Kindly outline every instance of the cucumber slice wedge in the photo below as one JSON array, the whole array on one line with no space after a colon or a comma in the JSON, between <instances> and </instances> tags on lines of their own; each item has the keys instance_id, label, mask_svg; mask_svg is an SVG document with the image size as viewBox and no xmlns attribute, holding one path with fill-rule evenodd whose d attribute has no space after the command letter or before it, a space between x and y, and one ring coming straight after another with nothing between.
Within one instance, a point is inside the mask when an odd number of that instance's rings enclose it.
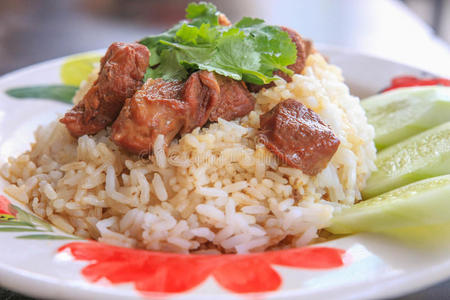
<instances>
[{"instance_id":1,"label":"cucumber slice wedge","mask_svg":"<svg viewBox=\"0 0 450 300\"><path fill-rule=\"evenodd\" d=\"M375 163L378 169L369 178L366 186L362 191L363 198L367 199L396 188L422 179L446 174L450 174L450 121L441 125L428 130L385 149L378 153Z\"/></svg>"},{"instance_id":2,"label":"cucumber slice wedge","mask_svg":"<svg viewBox=\"0 0 450 300\"><path fill-rule=\"evenodd\" d=\"M441 224L448 227L450 223L450 175L444 175L419 181L358 203L351 207L345 208L332 218L331 225L326 229L335 234L347 234L359 232L385 232L391 230L396 230L420 228L433 228Z\"/></svg>"},{"instance_id":3,"label":"cucumber slice wedge","mask_svg":"<svg viewBox=\"0 0 450 300\"><path fill-rule=\"evenodd\" d=\"M373 125L375 129L375 143L378 150L385 148L423 131L441 124L450 120L450 87L431 86L419 87L401 88L370 97L362 101L361 104L365 110L369 123Z\"/></svg>"}]
</instances>

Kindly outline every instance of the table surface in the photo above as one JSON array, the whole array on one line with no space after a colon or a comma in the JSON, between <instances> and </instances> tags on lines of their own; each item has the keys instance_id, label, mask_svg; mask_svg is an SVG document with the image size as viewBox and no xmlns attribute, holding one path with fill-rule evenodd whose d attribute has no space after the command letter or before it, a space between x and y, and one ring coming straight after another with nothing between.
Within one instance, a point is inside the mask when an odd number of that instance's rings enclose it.
<instances>
[{"instance_id":1,"label":"table surface","mask_svg":"<svg viewBox=\"0 0 450 300\"><path fill-rule=\"evenodd\" d=\"M184 9L189 1L181 0L96 0L1 0L0 5L0 75L28 65L54 58L84 51L108 47L113 41L133 41L149 34L160 32L184 17ZM314 1L300 0L232 0L222 1L212 1L233 21L239 20L242 16L251 16L263 18L269 23L280 24L296 29L300 34L322 44L328 44L350 49L355 51L404 63L446 77L450 77L450 50L448 45L433 34L431 29L399 1L389 0L318 0ZM450 299L450 280L422 291L407 295L398 299ZM0 299L10 300L31 299L0 288Z\"/></svg>"}]
</instances>

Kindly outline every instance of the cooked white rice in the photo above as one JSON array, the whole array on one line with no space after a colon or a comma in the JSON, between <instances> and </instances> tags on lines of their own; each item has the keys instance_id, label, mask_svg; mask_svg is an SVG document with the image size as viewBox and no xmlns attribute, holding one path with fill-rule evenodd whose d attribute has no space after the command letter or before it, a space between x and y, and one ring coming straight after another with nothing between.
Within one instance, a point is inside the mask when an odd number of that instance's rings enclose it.
<instances>
[{"instance_id":1,"label":"cooked white rice","mask_svg":"<svg viewBox=\"0 0 450 300\"><path fill-rule=\"evenodd\" d=\"M368 124L358 98L350 95L338 68L327 63L320 54L309 55L303 75L294 75L291 84L280 80L275 87L262 91L256 95L257 103L255 110L242 119L233 121L220 120L207 128L197 129L171 144L167 156L163 149L163 137L156 139L153 156L142 158L125 153L108 138L110 131L104 130L94 136L83 136L77 139L72 138L64 126L57 122L36 131L36 142L30 151L10 160L1 170L2 174L11 184L5 190L9 195L29 205L34 212L67 232L112 244L156 250L180 252L198 252L212 249L222 252L247 253L277 247L301 246L317 240L319 230L327 225L334 211L345 205L350 205L360 198L360 191L374 167L375 149L373 142L374 130ZM260 115L287 98L294 98L319 114L323 121L331 126L341 143L327 168L316 176L307 176L299 170L280 164L275 158L256 138ZM74 102L79 101L95 79L92 75L76 95Z\"/></svg>"}]
</instances>

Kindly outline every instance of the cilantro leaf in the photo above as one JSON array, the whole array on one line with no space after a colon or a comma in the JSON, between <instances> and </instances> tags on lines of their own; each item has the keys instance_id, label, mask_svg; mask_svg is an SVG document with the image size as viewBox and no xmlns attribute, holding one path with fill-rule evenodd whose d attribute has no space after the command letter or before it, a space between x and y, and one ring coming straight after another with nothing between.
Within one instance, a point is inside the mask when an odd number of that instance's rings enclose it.
<instances>
[{"instance_id":1,"label":"cilantro leaf","mask_svg":"<svg viewBox=\"0 0 450 300\"><path fill-rule=\"evenodd\" d=\"M220 34L220 31L216 28L218 27L211 27L210 24L202 24L199 29L198 34L198 41L196 41L200 44L214 44L217 40Z\"/></svg>"},{"instance_id":2,"label":"cilantro leaf","mask_svg":"<svg viewBox=\"0 0 450 300\"><path fill-rule=\"evenodd\" d=\"M199 28L188 24L184 24L176 33L176 40L177 42L189 45L195 45L200 44L198 45L214 44L217 38L220 33L215 27L211 27L210 24L202 24Z\"/></svg>"},{"instance_id":3,"label":"cilantro leaf","mask_svg":"<svg viewBox=\"0 0 450 300\"><path fill-rule=\"evenodd\" d=\"M252 41L246 38L245 34L237 28L232 28L222 33L222 37L218 40L217 45L185 45L178 43L174 43L162 41L163 44L174 48L173 51L177 52L177 56L181 65L185 65L191 69L198 69L212 71L225 76L230 77L236 80L242 80L244 74L252 74L251 78L251 82L259 84L267 83L274 79L270 76L266 76L257 71L260 67L260 56L254 51L255 47Z\"/></svg>"},{"instance_id":4,"label":"cilantro leaf","mask_svg":"<svg viewBox=\"0 0 450 300\"><path fill-rule=\"evenodd\" d=\"M239 74L239 78L233 78L237 80L242 80L245 73L252 74L258 78L257 82L253 83L267 83L271 81L271 78L257 71L260 69L260 55L255 50L255 45L253 41L245 37L242 31L237 30L233 28L224 33L223 37L219 41L217 45L217 50L211 62L217 69L216 72L226 76L224 70L232 71L237 74Z\"/></svg>"},{"instance_id":5,"label":"cilantro leaf","mask_svg":"<svg viewBox=\"0 0 450 300\"><path fill-rule=\"evenodd\" d=\"M160 62L158 66L154 68L148 68L144 77L144 82L150 78L161 78L168 81L177 80L183 80L187 78L189 74L183 66L179 64L178 60L176 57L176 53L172 51L166 49L161 52L160 58Z\"/></svg>"},{"instance_id":6,"label":"cilantro leaf","mask_svg":"<svg viewBox=\"0 0 450 300\"><path fill-rule=\"evenodd\" d=\"M293 74L292 70L288 69L287 66L295 63L297 56L297 50L295 45L291 40L288 34L276 26L265 25L263 20L255 18L244 17L241 21L238 22L235 26L243 30L247 34L254 37L257 48L256 50L262 55L263 68L273 71L277 69L281 70L289 75Z\"/></svg>"},{"instance_id":7,"label":"cilantro leaf","mask_svg":"<svg viewBox=\"0 0 450 300\"><path fill-rule=\"evenodd\" d=\"M144 45L150 50L150 55L149 66L152 67L160 63L160 55L163 49L161 46L160 41L173 41L176 33L182 25L181 22L168 31L158 35L154 36L149 36L139 41L139 43Z\"/></svg>"},{"instance_id":8,"label":"cilantro leaf","mask_svg":"<svg viewBox=\"0 0 450 300\"><path fill-rule=\"evenodd\" d=\"M245 17L233 26L221 26L218 22L219 13L213 4L201 2L189 4L186 10L187 21L182 21L166 32L159 35L144 38L140 42L148 47L151 53L149 68L144 78L163 78L167 80L183 80L191 73L197 70L208 70L238 80L243 80L250 83L263 84L276 80L272 73L276 70L280 70L291 76L293 72L286 66L295 63L297 53L296 46L291 40L288 34L279 27L267 25L261 19Z\"/></svg>"},{"instance_id":9,"label":"cilantro leaf","mask_svg":"<svg viewBox=\"0 0 450 300\"><path fill-rule=\"evenodd\" d=\"M183 24L180 29L176 32L176 39L181 42L183 43L190 44L197 44L197 40L199 32L199 28L196 27L191 25L185 24Z\"/></svg>"},{"instance_id":10,"label":"cilantro leaf","mask_svg":"<svg viewBox=\"0 0 450 300\"><path fill-rule=\"evenodd\" d=\"M219 24L218 19L219 13L216 8L213 4L204 2L198 3L190 3L186 9L186 18L191 20L191 24L195 26L199 27L203 24L211 24L212 26L216 26Z\"/></svg>"},{"instance_id":11,"label":"cilantro leaf","mask_svg":"<svg viewBox=\"0 0 450 300\"><path fill-rule=\"evenodd\" d=\"M214 71L214 67L209 62L213 56L215 52L214 47L210 47L189 45L184 45L180 43L176 43L164 41L162 43L168 47L172 47L171 51L175 53L179 64L190 70L197 70L201 69L210 71Z\"/></svg>"},{"instance_id":12,"label":"cilantro leaf","mask_svg":"<svg viewBox=\"0 0 450 300\"><path fill-rule=\"evenodd\" d=\"M257 18L243 17L240 21L235 24L234 26L241 29L251 28L257 25L260 25L264 23L264 20Z\"/></svg>"}]
</instances>

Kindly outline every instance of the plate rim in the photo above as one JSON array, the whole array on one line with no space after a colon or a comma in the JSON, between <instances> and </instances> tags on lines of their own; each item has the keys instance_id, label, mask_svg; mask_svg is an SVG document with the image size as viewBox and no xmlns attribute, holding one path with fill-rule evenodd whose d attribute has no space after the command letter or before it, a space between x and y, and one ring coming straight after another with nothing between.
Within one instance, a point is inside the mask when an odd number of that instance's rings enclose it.
<instances>
[{"instance_id":1,"label":"plate rim","mask_svg":"<svg viewBox=\"0 0 450 300\"><path fill-rule=\"evenodd\" d=\"M39 294L39 296L69 296L68 299L71 298L68 294L53 294L66 288L70 288L89 294L94 290L96 296L119 296L125 299L133 299L140 296L136 291L134 296L131 296L130 290L111 289L102 289L102 286L91 285L87 288L77 285L71 286L70 281L21 269L4 263L0 261L0 278L7 278L11 275L15 276L16 280L0 280L2 286L13 291L31 296L37 295L27 288L33 285L45 284L53 288L46 294ZM445 263L433 266L419 272L414 272L410 274L404 274L394 279L385 278L384 280L375 282L369 288L363 287L366 291L360 291L355 295L344 298L356 299L373 297L372 291L377 289L377 296L388 297L393 297L403 295L417 291L444 281L450 279L450 255ZM11 79L22 76L26 73L30 72L42 67L59 66L63 60L74 55L105 52L105 48L90 50L43 61L6 73L0 76L0 84ZM319 49L323 50L332 51L351 56L356 55L375 60L381 60L391 64L401 65L418 71L422 71L432 75L436 74L411 65L364 53L359 52L346 48L338 46L323 44L317 44ZM299 289L285 291L278 290L273 292L277 298L284 299L295 296L298 293ZM205 299L212 295L227 298L235 294L205 294ZM25 289L16 288L28 281ZM330 291L341 288L343 286L337 286L327 290ZM412 281L416 282L412 288L408 283ZM386 287L380 295L379 287ZM204 295L190 295L198 298ZM20 282L20 284L15 284L12 282ZM76 295L73 297L78 297L81 295ZM395 289L389 288L395 286ZM272 299L272 295L268 298Z\"/></svg>"}]
</instances>

